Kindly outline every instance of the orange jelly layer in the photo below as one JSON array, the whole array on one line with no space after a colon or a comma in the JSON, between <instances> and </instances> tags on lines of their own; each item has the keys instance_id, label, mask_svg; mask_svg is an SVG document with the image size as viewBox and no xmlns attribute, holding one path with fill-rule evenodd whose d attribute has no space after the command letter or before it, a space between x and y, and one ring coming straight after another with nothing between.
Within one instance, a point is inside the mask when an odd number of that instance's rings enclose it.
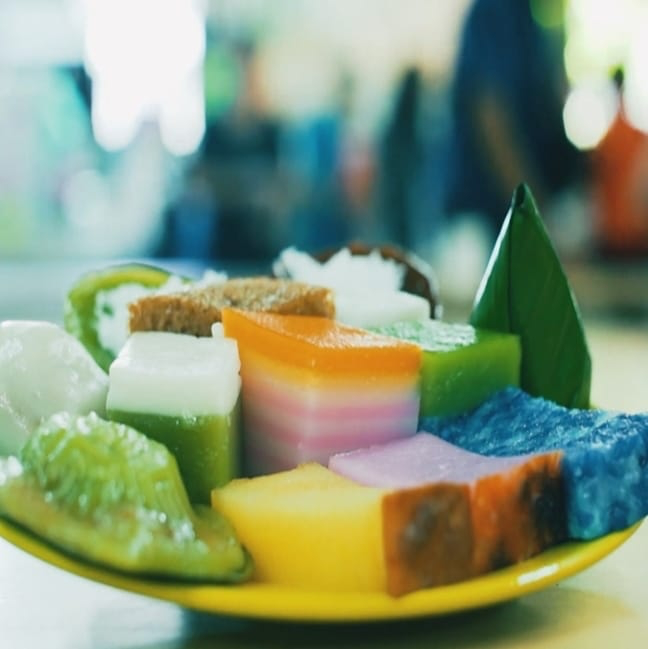
<instances>
[{"instance_id":1,"label":"orange jelly layer","mask_svg":"<svg viewBox=\"0 0 648 649\"><path fill-rule=\"evenodd\" d=\"M236 339L243 356L247 351L273 358L282 364L318 373L363 376L370 374L409 373L418 374L422 358L422 349L414 344L347 326L324 317L284 315L223 309L222 318L225 335Z\"/></svg>"},{"instance_id":2,"label":"orange jelly layer","mask_svg":"<svg viewBox=\"0 0 648 649\"><path fill-rule=\"evenodd\" d=\"M395 390L416 390L419 385L419 376L416 372L394 371L368 371L361 366L357 367L352 370L326 371L318 368L306 367L284 362L282 358L274 357L251 350L239 344L239 353L241 364L241 376L245 386L249 378L256 381L260 377L270 377L275 386L280 385L285 390L295 389L299 390L308 389L324 390L343 393L351 389L355 392L359 390L379 394L382 389L388 396Z\"/></svg>"}]
</instances>

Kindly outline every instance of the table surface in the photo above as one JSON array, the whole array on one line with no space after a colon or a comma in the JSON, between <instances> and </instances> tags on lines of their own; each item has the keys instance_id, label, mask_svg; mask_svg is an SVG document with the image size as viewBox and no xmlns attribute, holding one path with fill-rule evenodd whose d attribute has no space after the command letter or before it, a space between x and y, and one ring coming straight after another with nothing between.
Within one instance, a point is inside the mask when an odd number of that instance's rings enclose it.
<instances>
[{"instance_id":1,"label":"table surface","mask_svg":"<svg viewBox=\"0 0 648 649\"><path fill-rule=\"evenodd\" d=\"M413 621L367 625L317 626L253 622L198 613L77 578L29 556L0 539L0 647L15 649L139 648L276 647L453 647L584 647L645 646L648 639L648 524L644 524L620 549L586 571L549 588L508 603L450 616ZM644 408L648 359L648 324L631 326L614 324L592 323L587 326L594 366L593 399L600 406L638 412Z\"/></svg>"}]
</instances>

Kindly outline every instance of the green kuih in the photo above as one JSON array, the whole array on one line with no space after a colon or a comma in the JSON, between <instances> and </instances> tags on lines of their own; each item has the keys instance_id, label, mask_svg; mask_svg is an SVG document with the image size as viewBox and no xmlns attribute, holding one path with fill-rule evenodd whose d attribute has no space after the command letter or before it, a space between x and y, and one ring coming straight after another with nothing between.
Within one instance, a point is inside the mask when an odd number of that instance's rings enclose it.
<instances>
[{"instance_id":1,"label":"green kuih","mask_svg":"<svg viewBox=\"0 0 648 649\"><path fill-rule=\"evenodd\" d=\"M209 507L200 507L194 510L190 504L174 458L165 447L128 426L103 420L93 413L83 418L61 413L44 423L28 440L17 457L0 459L0 514L18 523L66 552L111 568L132 573L217 582L239 582L251 575L251 559L237 539L229 522Z\"/></svg>"},{"instance_id":2,"label":"green kuih","mask_svg":"<svg viewBox=\"0 0 648 649\"><path fill-rule=\"evenodd\" d=\"M560 261L547 233L529 188L521 184L514 192L512 202L478 290L469 322L475 326L519 335L522 348L520 386L528 393L545 398L567 407L586 408L590 406L591 361L580 313Z\"/></svg>"},{"instance_id":3,"label":"green kuih","mask_svg":"<svg viewBox=\"0 0 648 649\"><path fill-rule=\"evenodd\" d=\"M113 266L86 274L72 287L66 298L64 306L64 326L67 331L79 339L103 370L107 371L128 336L128 303L160 287L169 281L171 276L167 271L156 267L139 264L125 264ZM184 281L176 277L179 285Z\"/></svg>"},{"instance_id":4,"label":"green kuih","mask_svg":"<svg viewBox=\"0 0 648 649\"><path fill-rule=\"evenodd\" d=\"M177 459L183 480L192 502L208 504L212 489L223 486L232 479L239 476L241 461L240 457L241 449L239 436L240 426L240 409L238 405L227 415L195 416L171 416L123 411L112 409L108 410L108 418L129 425L166 446Z\"/></svg>"},{"instance_id":5,"label":"green kuih","mask_svg":"<svg viewBox=\"0 0 648 649\"><path fill-rule=\"evenodd\" d=\"M519 338L515 335L478 329L468 324L451 324L435 320L403 322L371 329L376 332L419 344L423 350L420 390L421 394L420 417L450 416L459 414L476 407L496 392L508 386L519 386L520 359L521 355Z\"/></svg>"},{"instance_id":6,"label":"green kuih","mask_svg":"<svg viewBox=\"0 0 648 649\"><path fill-rule=\"evenodd\" d=\"M222 325L215 325L213 337L201 337L165 332L137 332L131 335L110 368L106 410L109 418L131 426L166 446L176 459L191 502L209 505L212 489L222 486L240 474L239 402L240 382L240 363L236 341L222 335Z\"/></svg>"}]
</instances>

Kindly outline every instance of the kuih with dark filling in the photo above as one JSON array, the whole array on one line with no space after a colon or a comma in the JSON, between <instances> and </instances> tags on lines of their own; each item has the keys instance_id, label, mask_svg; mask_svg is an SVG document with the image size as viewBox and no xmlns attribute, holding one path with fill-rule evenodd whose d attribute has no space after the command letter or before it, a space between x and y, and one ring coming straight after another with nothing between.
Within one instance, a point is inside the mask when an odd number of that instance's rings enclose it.
<instances>
[{"instance_id":1,"label":"kuih with dark filling","mask_svg":"<svg viewBox=\"0 0 648 649\"><path fill-rule=\"evenodd\" d=\"M488 457L465 451L432 435L422 433L410 438L331 457L329 465L332 470L363 485L394 489L384 496L382 504L385 559L387 564L387 591L397 596L418 589L467 579L524 560L565 539L566 526L560 452L500 458Z\"/></svg>"}]
</instances>

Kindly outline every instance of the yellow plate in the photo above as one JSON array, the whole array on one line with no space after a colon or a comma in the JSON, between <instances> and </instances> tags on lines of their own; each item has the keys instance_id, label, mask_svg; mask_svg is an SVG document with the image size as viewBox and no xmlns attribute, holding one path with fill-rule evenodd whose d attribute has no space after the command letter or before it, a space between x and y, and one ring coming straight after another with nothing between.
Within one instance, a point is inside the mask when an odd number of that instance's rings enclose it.
<instances>
[{"instance_id":1,"label":"yellow plate","mask_svg":"<svg viewBox=\"0 0 648 649\"><path fill-rule=\"evenodd\" d=\"M306 591L260 583L251 583L235 586L200 585L148 579L124 575L74 559L5 520L0 519L0 536L35 557L76 575L125 590L172 602L185 607L220 614L274 620L336 622L373 621L439 615L489 605L518 597L544 588L587 568L616 549L634 533L640 524L590 542L572 542L555 547L530 560L466 582L419 591L396 599L381 593L349 593Z\"/></svg>"}]
</instances>

